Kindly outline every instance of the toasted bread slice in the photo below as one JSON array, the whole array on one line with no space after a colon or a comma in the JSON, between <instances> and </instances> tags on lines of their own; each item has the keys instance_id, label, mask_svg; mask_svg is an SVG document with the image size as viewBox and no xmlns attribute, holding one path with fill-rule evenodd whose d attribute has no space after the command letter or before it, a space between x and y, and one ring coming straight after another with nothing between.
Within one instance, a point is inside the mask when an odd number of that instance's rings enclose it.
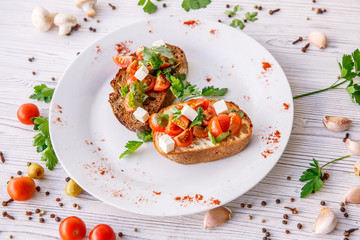
<instances>
[{"instance_id":1,"label":"toasted bread slice","mask_svg":"<svg viewBox=\"0 0 360 240\"><path fill-rule=\"evenodd\" d=\"M160 132L153 132L154 145L158 152L167 158L175 162L182 164L194 164L214 161L228 157L240 152L247 146L250 140L253 126L250 119L246 113L238 107L235 103L231 102L225 102L230 112L234 110L238 111L242 111L244 115L242 119L242 124L241 131L237 135L228 137L214 146L210 138L195 139L188 147L176 147L175 150L167 154L163 152L159 145L159 138L166 133ZM186 104L184 103L178 103L161 110L160 113L166 114L172 106L179 106L179 104ZM210 100L210 105L212 105L217 101L213 100Z\"/></svg>"},{"instance_id":2,"label":"toasted bread slice","mask_svg":"<svg viewBox=\"0 0 360 240\"><path fill-rule=\"evenodd\" d=\"M114 114L120 123L130 130L136 132L151 131L148 123L143 123L137 120L131 112L127 112L124 108L124 99L120 93L120 86L118 85L124 86L128 77L131 75L125 71L127 69L120 69L113 80L110 83L114 91L109 96L109 102L112 108ZM147 92L148 97L143 104L146 111L150 114L159 112L163 108L169 106L173 102L175 98L170 89L159 92L150 90L152 91ZM188 70L188 65L186 57L184 51L178 47L172 45L166 44L171 50L176 61L175 64L180 63L180 65L175 69L175 73L182 73L187 74ZM131 55L137 60L135 53Z\"/></svg>"}]
</instances>

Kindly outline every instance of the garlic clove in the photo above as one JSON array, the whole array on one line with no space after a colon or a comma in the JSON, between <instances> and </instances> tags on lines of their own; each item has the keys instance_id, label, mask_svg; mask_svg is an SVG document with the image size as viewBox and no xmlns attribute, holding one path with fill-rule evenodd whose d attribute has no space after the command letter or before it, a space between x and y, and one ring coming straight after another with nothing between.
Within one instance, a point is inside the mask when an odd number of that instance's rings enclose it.
<instances>
[{"instance_id":1,"label":"garlic clove","mask_svg":"<svg viewBox=\"0 0 360 240\"><path fill-rule=\"evenodd\" d=\"M326 47L327 38L325 34L321 32L316 31L311 33L307 36L308 41L317 47L321 49Z\"/></svg>"},{"instance_id":2,"label":"garlic clove","mask_svg":"<svg viewBox=\"0 0 360 240\"><path fill-rule=\"evenodd\" d=\"M348 189L346 193L345 194L345 202L351 204L360 204L360 187L353 187L349 189Z\"/></svg>"},{"instance_id":3,"label":"garlic clove","mask_svg":"<svg viewBox=\"0 0 360 240\"><path fill-rule=\"evenodd\" d=\"M333 132L341 132L346 130L351 126L352 122L353 121L349 119L344 117L330 116L324 116L323 121L323 123L327 129Z\"/></svg>"},{"instance_id":4,"label":"garlic clove","mask_svg":"<svg viewBox=\"0 0 360 240\"><path fill-rule=\"evenodd\" d=\"M356 155L360 155L360 142L352 141L349 137L347 140L346 138L345 144L347 148L350 153Z\"/></svg>"},{"instance_id":5,"label":"garlic clove","mask_svg":"<svg viewBox=\"0 0 360 240\"><path fill-rule=\"evenodd\" d=\"M313 233L321 235L330 233L332 231L335 229L337 223L337 219L335 214L330 208L326 207L321 209L320 213L317 218L314 225L314 229Z\"/></svg>"},{"instance_id":6,"label":"garlic clove","mask_svg":"<svg viewBox=\"0 0 360 240\"><path fill-rule=\"evenodd\" d=\"M221 225L231 219L231 210L227 208L222 206L210 210L205 214L204 221L204 228L213 228Z\"/></svg>"},{"instance_id":7,"label":"garlic clove","mask_svg":"<svg viewBox=\"0 0 360 240\"><path fill-rule=\"evenodd\" d=\"M354 174L359 177L360 175L360 161L358 161L354 163Z\"/></svg>"}]
</instances>

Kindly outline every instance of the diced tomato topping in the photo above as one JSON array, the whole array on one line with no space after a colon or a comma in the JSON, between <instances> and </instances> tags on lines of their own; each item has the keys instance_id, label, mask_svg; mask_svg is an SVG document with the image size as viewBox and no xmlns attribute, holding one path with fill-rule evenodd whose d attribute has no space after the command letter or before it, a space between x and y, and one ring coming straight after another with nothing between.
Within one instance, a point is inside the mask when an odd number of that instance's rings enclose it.
<instances>
[{"instance_id":1,"label":"diced tomato topping","mask_svg":"<svg viewBox=\"0 0 360 240\"><path fill-rule=\"evenodd\" d=\"M199 107L204 108L202 109L207 110L209 106L209 100L205 98L200 98L198 99L194 99L187 102L187 105L191 107L195 110Z\"/></svg>"},{"instance_id":2,"label":"diced tomato topping","mask_svg":"<svg viewBox=\"0 0 360 240\"><path fill-rule=\"evenodd\" d=\"M193 132L193 135L198 138L206 138L208 137L208 133L207 129L202 127L198 125L196 125L192 128Z\"/></svg>"},{"instance_id":3,"label":"diced tomato topping","mask_svg":"<svg viewBox=\"0 0 360 240\"><path fill-rule=\"evenodd\" d=\"M190 122L185 116L181 116L181 117L177 119L172 119L171 117L171 121L176 125L184 130L189 126Z\"/></svg>"},{"instance_id":4,"label":"diced tomato topping","mask_svg":"<svg viewBox=\"0 0 360 240\"><path fill-rule=\"evenodd\" d=\"M161 91L165 90L170 87L170 82L166 79L165 75L161 74L158 74L160 75L156 78L156 82L155 85L153 89L155 91Z\"/></svg>"},{"instance_id":5,"label":"diced tomato topping","mask_svg":"<svg viewBox=\"0 0 360 240\"><path fill-rule=\"evenodd\" d=\"M113 60L115 63L116 64L122 68L126 68L134 61L134 57L132 56L113 56Z\"/></svg>"},{"instance_id":6,"label":"diced tomato topping","mask_svg":"<svg viewBox=\"0 0 360 240\"><path fill-rule=\"evenodd\" d=\"M181 147L185 147L189 146L192 142L194 138L193 133L191 129L187 129L179 135L174 138L174 140L176 144L176 146Z\"/></svg>"},{"instance_id":7,"label":"diced tomato topping","mask_svg":"<svg viewBox=\"0 0 360 240\"><path fill-rule=\"evenodd\" d=\"M151 76L153 75L148 74L142 81L146 83L148 87L146 91L148 91L152 90L155 85L156 80L155 77Z\"/></svg>"},{"instance_id":8,"label":"diced tomato topping","mask_svg":"<svg viewBox=\"0 0 360 240\"><path fill-rule=\"evenodd\" d=\"M171 136L176 136L180 134L182 131L183 133L183 129L182 129L172 122L170 118L170 122L169 120L168 124L165 129L165 133Z\"/></svg>"},{"instance_id":9,"label":"diced tomato topping","mask_svg":"<svg viewBox=\"0 0 360 240\"><path fill-rule=\"evenodd\" d=\"M132 75L134 75L136 72L138 68L138 61L135 60L127 67L126 72L127 72Z\"/></svg>"}]
</instances>

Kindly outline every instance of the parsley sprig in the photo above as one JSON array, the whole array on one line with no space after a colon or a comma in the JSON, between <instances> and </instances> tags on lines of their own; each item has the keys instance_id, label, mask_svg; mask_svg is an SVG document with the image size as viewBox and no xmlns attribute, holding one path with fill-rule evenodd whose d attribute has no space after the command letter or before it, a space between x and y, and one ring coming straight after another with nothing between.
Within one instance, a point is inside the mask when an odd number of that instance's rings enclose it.
<instances>
[{"instance_id":1,"label":"parsley sprig","mask_svg":"<svg viewBox=\"0 0 360 240\"><path fill-rule=\"evenodd\" d=\"M190 127L190 128L196 125L200 125L201 127L202 121L205 117L203 108L199 107L197 109L197 113L198 115L191 124Z\"/></svg>"},{"instance_id":2,"label":"parsley sprig","mask_svg":"<svg viewBox=\"0 0 360 240\"><path fill-rule=\"evenodd\" d=\"M158 8L157 7L154 3L151 2L151 0L139 0L138 4L139 6L143 6L144 13L145 11L146 13L151 14L157 11Z\"/></svg>"},{"instance_id":3,"label":"parsley sprig","mask_svg":"<svg viewBox=\"0 0 360 240\"><path fill-rule=\"evenodd\" d=\"M41 153L41 160L46 162L46 166L47 166L49 170L53 170L56 165L58 162L58 160L53 149L52 144L50 139L49 126L49 122L47 118L39 117L31 118L35 125L33 129L39 131L39 133L34 136L33 141L33 146L37 147L37 152Z\"/></svg>"},{"instance_id":4,"label":"parsley sprig","mask_svg":"<svg viewBox=\"0 0 360 240\"><path fill-rule=\"evenodd\" d=\"M55 88L48 88L47 85L43 84L39 85L34 86L34 92L30 97L30 99L35 99L39 101L43 101L47 103L48 103L51 101Z\"/></svg>"},{"instance_id":5,"label":"parsley sprig","mask_svg":"<svg viewBox=\"0 0 360 240\"><path fill-rule=\"evenodd\" d=\"M133 141L128 141L125 146L126 150L121 154L119 158L121 159L125 156L135 151L145 142L152 142L153 140L153 136L152 132L150 133L147 131L143 131L145 132L138 133L137 136L141 141L137 141L131 140Z\"/></svg>"},{"instance_id":6,"label":"parsley sprig","mask_svg":"<svg viewBox=\"0 0 360 240\"><path fill-rule=\"evenodd\" d=\"M293 97L294 99L303 97L333 89L343 89L341 88L337 88L341 85L348 82L348 86L345 88L349 94L352 102L356 103L360 105L360 52L358 48L350 55L343 55L342 62L338 62L340 70L340 78L329 87L327 88L311 92L299 95ZM345 79L342 81L340 80Z\"/></svg>"},{"instance_id":7,"label":"parsley sprig","mask_svg":"<svg viewBox=\"0 0 360 240\"><path fill-rule=\"evenodd\" d=\"M143 103L148 97L149 96L145 93L148 87L146 83L141 81L142 82L134 82L130 87L130 91L128 92L129 96L129 106L134 109L137 109L137 107L143 107ZM121 94L123 94L122 92L121 90Z\"/></svg>"},{"instance_id":8,"label":"parsley sprig","mask_svg":"<svg viewBox=\"0 0 360 240\"><path fill-rule=\"evenodd\" d=\"M220 135L216 137L212 135L210 131L208 133L209 138L211 139L213 144L215 145L225 139L226 137L230 135L230 134L229 130L228 132L224 132L220 134Z\"/></svg>"},{"instance_id":9,"label":"parsley sprig","mask_svg":"<svg viewBox=\"0 0 360 240\"><path fill-rule=\"evenodd\" d=\"M259 19L256 17L258 14L258 12L247 12L243 15L245 15L245 18L241 19L233 19L231 23L230 22L230 26L235 28L239 27L242 31L245 27L245 26L244 22L245 22L249 21L254 22ZM244 21L245 19L247 21Z\"/></svg>"},{"instance_id":10,"label":"parsley sprig","mask_svg":"<svg viewBox=\"0 0 360 240\"><path fill-rule=\"evenodd\" d=\"M234 10L227 10L223 13L229 16L230 17L234 16L240 9L241 11L241 7L239 5L235 5L233 9Z\"/></svg>"},{"instance_id":11,"label":"parsley sprig","mask_svg":"<svg viewBox=\"0 0 360 240\"><path fill-rule=\"evenodd\" d=\"M348 155L331 161L320 167L318 162L317 160L313 158L313 163L308 164L312 166L302 173L302 175L299 180L299 181L303 182L307 182L302 188L301 194L301 198L303 198L316 191L319 191L323 185L323 183L322 176L323 176L322 172L323 168L327 166L328 165L343 159L346 158L350 157L350 155Z\"/></svg>"},{"instance_id":12,"label":"parsley sprig","mask_svg":"<svg viewBox=\"0 0 360 240\"><path fill-rule=\"evenodd\" d=\"M192 9L195 10L202 8L206 8L211 2L211 0L183 0L181 5L184 10L188 12L189 11ZM139 0L138 3L139 6L143 6L144 13L145 12L149 14L155 13L158 9L158 7L150 0ZM160 2L163 0L157 0L156 1Z\"/></svg>"}]
</instances>

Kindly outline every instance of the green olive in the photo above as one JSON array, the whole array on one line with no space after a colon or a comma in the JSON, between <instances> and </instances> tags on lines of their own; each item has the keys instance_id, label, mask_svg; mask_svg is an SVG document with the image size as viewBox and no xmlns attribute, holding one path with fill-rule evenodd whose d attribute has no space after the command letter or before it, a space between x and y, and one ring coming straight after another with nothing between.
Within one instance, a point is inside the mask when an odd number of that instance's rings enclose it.
<instances>
[{"instance_id":1,"label":"green olive","mask_svg":"<svg viewBox=\"0 0 360 240\"><path fill-rule=\"evenodd\" d=\"M76 197L77 196L82 192L82 188L72 179L70 179L66 185L65 189L65 193L70 196Z\"/></svg>"},{"instance_id":2,"label":"green olive","mask_svg":"<svg viewBox=\"0 0 360 240\"><path fill-rule=\"evenodd\" d=\"M38 164L34 164L34 163L30 165L27 170L27 175L30 177L34 179L39 179L43 177L44 173L44 168Z\"/></svg>"}]
</instances>

